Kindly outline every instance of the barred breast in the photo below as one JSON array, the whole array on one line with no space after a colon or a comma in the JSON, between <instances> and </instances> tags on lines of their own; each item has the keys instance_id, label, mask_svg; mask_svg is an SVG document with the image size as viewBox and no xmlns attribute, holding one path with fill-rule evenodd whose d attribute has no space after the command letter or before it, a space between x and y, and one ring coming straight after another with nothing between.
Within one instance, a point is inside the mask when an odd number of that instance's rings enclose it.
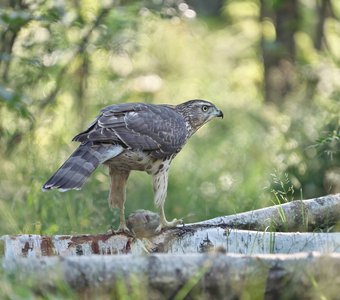
<instances>
[{"instance_id":1,"label":"barred breast","mask_svg":"<svg viewBox=\"0 0 340 300\"><path fill-rule=\"evenodd\" d=\"M161 159L153 157L150 153L143 151L135 151L126 149L119 155L113 158L106 161L105 164L116 169L121 170L131 170L144 171L150 174L155 174L159 170L161 165L166 161L169 161L170 158L165 158Z\"/></svg>"}]
</instances>

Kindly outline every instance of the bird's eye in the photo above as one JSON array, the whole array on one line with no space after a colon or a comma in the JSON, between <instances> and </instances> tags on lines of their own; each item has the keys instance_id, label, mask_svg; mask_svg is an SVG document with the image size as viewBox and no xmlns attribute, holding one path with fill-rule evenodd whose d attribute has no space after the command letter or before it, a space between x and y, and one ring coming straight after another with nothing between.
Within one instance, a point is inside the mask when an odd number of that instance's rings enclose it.
<instances>
[{"instance_id":1,"label":"bird's eye","mask_svg":"<svg viewBox=\"0 0 340 300\"><path fill-rule=\"evenodd\" d=\"M203 105L202 108L203 113L204 112L208 111L208 106L207 105Z\"/></svg>"}]
</instances>

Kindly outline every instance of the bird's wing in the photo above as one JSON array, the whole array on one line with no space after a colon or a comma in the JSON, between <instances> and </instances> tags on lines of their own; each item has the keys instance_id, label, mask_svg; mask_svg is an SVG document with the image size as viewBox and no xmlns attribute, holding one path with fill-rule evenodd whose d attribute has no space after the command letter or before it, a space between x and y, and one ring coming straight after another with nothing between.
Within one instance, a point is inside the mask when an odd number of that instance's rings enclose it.
<instances>
[{"instance_id":1,"label":"bird's wing","mask_svg":"<svg viewBox=\"0 0 340 300\"><path fill-rule=\"evenodd\" d=\"M74 140L82 142L88 141L118 143L128 148L138 150L149 151L153 151L156 156L165 156L173 154L180 150L187 138L187 131L184 119L171 106L146 104L140 103L128 103L109 106L103 109L101 114L96 119L89 127L89 128L75 137Z\"/></svg>"}]
</instances>

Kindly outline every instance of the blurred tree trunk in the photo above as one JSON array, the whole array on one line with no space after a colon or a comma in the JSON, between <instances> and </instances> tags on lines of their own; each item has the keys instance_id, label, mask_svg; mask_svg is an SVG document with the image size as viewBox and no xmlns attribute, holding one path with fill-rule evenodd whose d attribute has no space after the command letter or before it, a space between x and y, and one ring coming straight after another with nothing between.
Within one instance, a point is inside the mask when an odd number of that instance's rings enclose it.
<instances>
[{"instance_id":1,"label":"blurred tree trunk","mask_svg":"<svg viewBox=\"0 0 340 300\"><path fill-rule=\"evenodd\" d=\"M90 59L88 53L82 51L78 56L81 61L77 69L75 78L77 83L75 103L74 104L76 107L77 112L79 112L79 131L86 127L88 117L87 112L88 108L86 104L86 99L87 85L88 77L90 73Z\"/></svg>"},{"instance_id":2,"label":"blurred tree trunk","mask_svg":"<svg viewBox=\"0 0 340 300\"><path fill-rule=\"evenodd\" d=\"M2 73L2 80L7 83L8 81L8 77L11 61L12 52L14 44L19 32L25 23L16 22L17 24L14 23L12 24L4 22L4 29L0 36L0 51L1 55L6 59L0 58L0 66ZM21 0L10 0L10 1L2 3L2 8L9 8L15 10L25 10L28 6Z\"/></svg>"},{"instance_id":3,"label":"blurred tree trunk","mask_svg":"<svg viewBox=\"0 0 340 300\"><path fill-rule=\"evenodd\" d=\"M295 69L294 65L295 49L294 35L298 27L298 4L297 0L285 0L277 1L272 5L272 1L262 0L260 2L261 7L260 18L261 23L262 21L270 19L275 27L275 32L276 36L274 41L268 41L263 35L261 41L261 49L263 58L264 70L264 83L265 101L268 102L280 103L281 101L293 88L295 80Z\"/></svg>"},{"instance_id":4,"label":"blurred tree trunk","mask_svg":"<svg viewBox=\"0 0 340 300\"><path fill-rule=\"evenodd\" d=\"M332 8L330 0L322 0L320 4L319 2L317 7L318 11L317 10L318 17L318 21L316 27L316 32L314 40L314 45L315 49L320 50L322 49L322 45L324 38L324 27L327 17L332 16L333 14Z\"/></svg>"},{"instance_id":5,"label":"blurred tree trunk","mask_svg":"<svg viewBox=\"0 0 340 300\"><path fill-rule=\"evenodd\" d=\"M325 23L327 18L334 16L332 5L330 0L320 0L322 1L317 1L316 6L317 12L316 10L317 20L315 27L315 32L313 37L313 41L314 47L317 51L320 51L328 45L325 39ZM319 79L318 74L310 73L307 80L306 89L306 99L312 99L316 92L317 86Z\"/></svg>"}]
</instances>

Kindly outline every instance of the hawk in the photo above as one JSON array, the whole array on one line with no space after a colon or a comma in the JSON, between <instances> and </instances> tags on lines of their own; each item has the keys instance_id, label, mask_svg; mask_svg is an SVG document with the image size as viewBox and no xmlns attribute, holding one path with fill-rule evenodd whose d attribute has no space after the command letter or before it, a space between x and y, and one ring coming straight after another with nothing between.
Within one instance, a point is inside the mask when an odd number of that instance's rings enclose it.
<instances>
[{"instance_id":1,"label":"hawk","mask_svg":"<svg viewBox=\"0 0 340 300\"><path fill-rule=\"evenodd\" d=\"M111 105L104 108L87 129L74 137L73 140L81 143L75 151L43 186L42 191L53 189L64 191L72 189L80 189L89 177L100 164L108 165L110 177L109 205L120 209L120 221L118 232L129 232L125 222L124 207L126 196L126 186L129 175L132 170L144 171L151 175L153 179L154 203L160 210L160 225L157 230L158 232L163 228L175 226L183 221L175 219L169 222L165 216L164 207L167 191L169 167L172 161L192 135L203 125L215 117L223 117L222 111L206 100L191 100L175 106L164 104L159 105L140 103L127 103Z\"/></svg>"}]
</instances>

